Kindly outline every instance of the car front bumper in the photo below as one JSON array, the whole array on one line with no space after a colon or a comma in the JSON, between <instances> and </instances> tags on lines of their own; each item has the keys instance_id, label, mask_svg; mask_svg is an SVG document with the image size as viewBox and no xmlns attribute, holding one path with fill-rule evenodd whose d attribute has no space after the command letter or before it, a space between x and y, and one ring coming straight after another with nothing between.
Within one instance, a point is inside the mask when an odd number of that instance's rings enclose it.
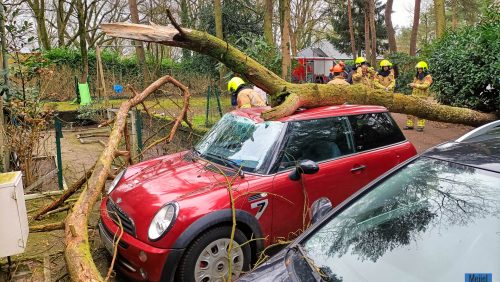
<instances>
[{"instance_id":1,"label":"car front bumper","mask_svg":"<svg viewBox=\"0 0 500 282\"><path fill-rule=\"evenodd\" d=\"M117 247L116 256L116 261L115 266L125 275L135 280L142 281L173 281L176 268L184 249L161 249L149 245L124 232ZM112 221L107 214L105 203L106 199L101 202L101 217L99 223L99 232L103 244L112 257L115 253L114 249L116 240L120 233L120 227Z\"/></svg>"}]
</instances>

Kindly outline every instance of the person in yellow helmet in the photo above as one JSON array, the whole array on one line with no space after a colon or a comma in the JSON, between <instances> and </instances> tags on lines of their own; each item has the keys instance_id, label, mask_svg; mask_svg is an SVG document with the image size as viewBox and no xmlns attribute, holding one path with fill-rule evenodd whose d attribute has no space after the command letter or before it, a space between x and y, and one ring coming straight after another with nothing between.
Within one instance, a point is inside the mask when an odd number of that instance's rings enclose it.
<instances>
[{"instance_id":1,"label":"person in yellow helmet","mask_svg":"<svg viewBox=\"0 0 500 282\"><path fill-rule=\"evenodd\" d=\"M350 84L345 80L343 67L339 64L337 64L331 68L331 70L333 73L333 79L328 82L327 84L345 85L349 86Z\"/></svg>"},{"instance_id":2,"label":"person in yellow helmet","mask_svg":"<svg viewBox=\"0 0 500 282\"><path fill-rule=\"evenodd\" d=\"M373 88L373 79L376 73L374 69L368 65L367 60L363 57L358 57L355 61L356 69L352 75L352 80L353 84L363 84L371 88Z\"/></svg>"},{"instance_id":3,"label":"person in yellow helmet","mask_svg":"<svg viewBox=\"0 0 500 282\"><path fill-rule=\"evenodd\" d=\"M266 103L259 94L255 91L249 86L247 86L243 79L237 77L233 77L228 84L228 90L232 95L232 105L241 108L261 107L266 106Z\"/></svg>"},{"instance_id":4,"label":"person in yellow helmet","mask_svg":"<svg viewBox=\"0 0 500 282\"><path fill-rule=\"evenodd\" d=\"M394 72L392 68L392 63L388 60L382 60L380 63L380 69L375 76L374 81L374 85L375 89L382 89L386 91L393 92L396 82Z\"/></svg>"},{"instance_id":5,"label":"person in yellow helmet","mask_svg":"<svg viewBox=\"0 0 500 282\"><path fill-rule=\"evenodd\" d=\"M428 71L428 66L426 62L420 60L415 67L417 71L413 82L408 85L413 88L412 95L422 99L428 99L429 95L428 90L432 83L432 78ZM408 114L406 125L403 129L413 129L414 125L414 117ZM418 119L417 124L417 131L423 132L426 121L425 119Z\"/></svg>"}]
</instances>

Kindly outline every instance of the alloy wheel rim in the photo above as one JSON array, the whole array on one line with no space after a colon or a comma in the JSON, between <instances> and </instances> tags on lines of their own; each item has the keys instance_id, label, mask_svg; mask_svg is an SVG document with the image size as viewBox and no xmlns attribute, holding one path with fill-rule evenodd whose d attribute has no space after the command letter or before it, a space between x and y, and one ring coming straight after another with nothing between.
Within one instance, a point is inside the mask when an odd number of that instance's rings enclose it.
<instances>
[{"instance_id":1,"label":"alloy wheel rim","mask_svg":"<svg viewBox=\"0 0 500 282\"><path fill-rule=\"evenodd\" d=\"M195 277L195 281L200 282L227 281L229 268L228 251L230 240L229 238L224 238L213 241L205 247L197 259L194 273ZM232 263L231 267L232 277L237 278L242 273L244 258L242 248L233 240L233 247L231 251L231 257Z\"/></svg>"}]
</instances>

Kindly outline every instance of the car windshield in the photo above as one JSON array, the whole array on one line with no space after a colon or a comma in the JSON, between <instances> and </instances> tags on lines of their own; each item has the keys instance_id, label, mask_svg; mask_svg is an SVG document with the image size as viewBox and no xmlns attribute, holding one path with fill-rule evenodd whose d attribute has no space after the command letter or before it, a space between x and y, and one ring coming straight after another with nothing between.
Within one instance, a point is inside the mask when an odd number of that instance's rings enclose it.
<instances>
[{"instance_id":1,"label":"car windshield","mask_svg":"<svg viewBox=\"0 0 500 282\"><path fill-rule=\"evenodd\" d=\"M326 281L460 281L479 273L492 274L494 278L500 276L500 174L463 165L425 157L420 157L385 179L360 198L333 217L301 243L304 251L315 269L319 269Z\"/></svg>"},{"instance_id":2,"label":"car windshield","mask_svg":"<svg viewBox=\"0 0 500 282\"><path fill-rule=\"evenodd\" d=\"M214 162L221 164L240 168L245 171L252 172L262 172L270 158L275 144L276 144L281 132L284 127L284 123L275 121L268 121L257 123L250 119L233 114L226 114L202 139L195 147L202 157Z\"/></svg>"}]
</instances>

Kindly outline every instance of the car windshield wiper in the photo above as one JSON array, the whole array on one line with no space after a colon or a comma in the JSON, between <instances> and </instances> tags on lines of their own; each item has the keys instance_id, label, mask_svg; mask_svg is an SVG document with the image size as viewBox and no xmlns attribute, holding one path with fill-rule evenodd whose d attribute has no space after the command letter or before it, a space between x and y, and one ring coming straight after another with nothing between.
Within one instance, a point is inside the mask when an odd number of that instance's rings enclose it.
<instances>
[{"instance_id":1,"label":"car windshield wiper","mask_svg":"<svg viewBox=\"0 0 500 282\"><path fill-rule=\"evenodd\" d=\"M228 159L212 153L207 152L207 153L201 155L204 155L214 159L216 159L228 165L235 170L239 175L242 179L244 176L244 171L242 170L242 166L237 163L236 161Z\"/></svg>"}]
</instances>

